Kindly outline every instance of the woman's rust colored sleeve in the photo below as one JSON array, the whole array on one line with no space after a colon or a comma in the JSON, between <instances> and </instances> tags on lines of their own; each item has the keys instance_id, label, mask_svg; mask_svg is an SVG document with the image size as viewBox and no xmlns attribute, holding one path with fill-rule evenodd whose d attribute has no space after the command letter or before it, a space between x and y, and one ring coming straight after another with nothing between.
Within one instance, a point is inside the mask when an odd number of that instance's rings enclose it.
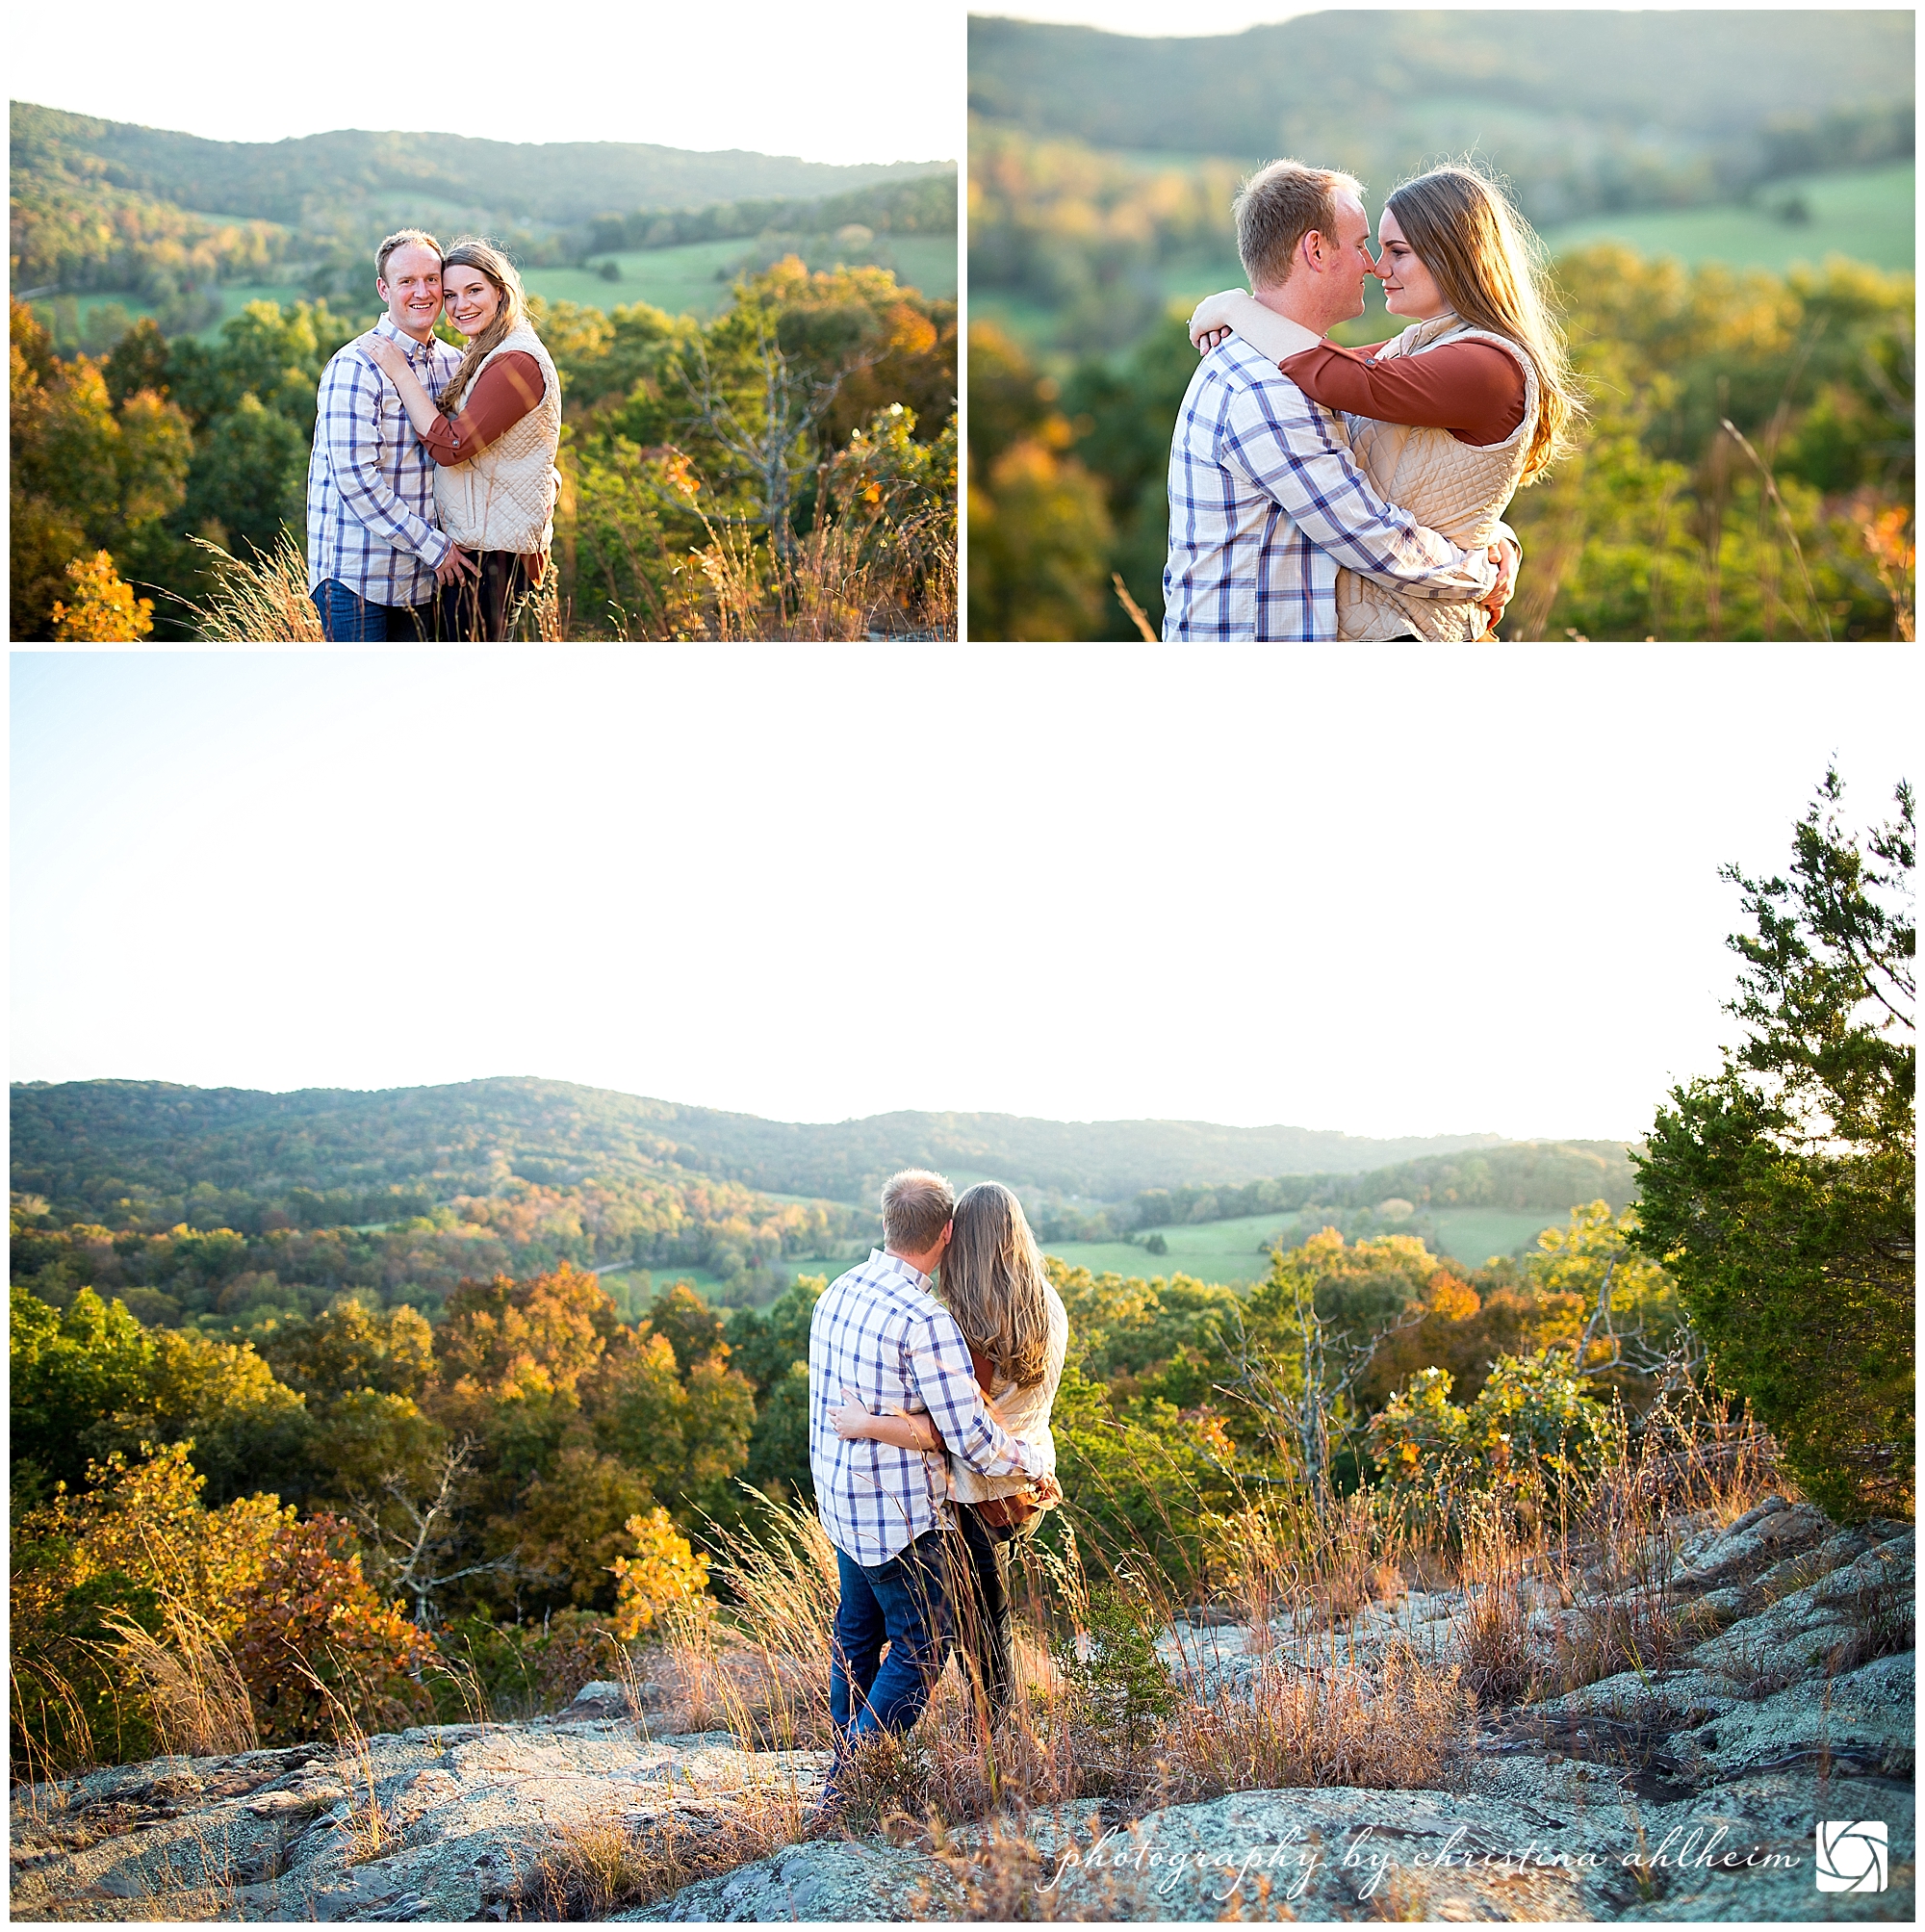
<instances>
[{"instance_id":1,"label":"woman's rust colored sleeve","mask_svg":"<svg viewBox=\"0 0 1925 1932\"><path fill-rule=\"evenodd\" d=\"M442 413L421 440L432 459L443 466L469 460L539 404L545 385L540 364L526 352L514 351L496 357L470 387L465 407L451 418Z\"/></svg>"},{"instance_id":2,"label":"woman's rust colored sleeve","mask_svg":"<svg viewBox=\"0 0 1925 1932\"><path fill-rule=\"evenodd\" d=\"M1323 344L1284 360L1279 367L1304 393L1322 405L1387 422L1446 429L1467 445L1486 445L1503 442L1524 420L1525 387L1523 374L1513 356L1492 344L1475 341L1443 346L1421 354L1377 361L1373 352Z\"/></svg>"}]
</instances>

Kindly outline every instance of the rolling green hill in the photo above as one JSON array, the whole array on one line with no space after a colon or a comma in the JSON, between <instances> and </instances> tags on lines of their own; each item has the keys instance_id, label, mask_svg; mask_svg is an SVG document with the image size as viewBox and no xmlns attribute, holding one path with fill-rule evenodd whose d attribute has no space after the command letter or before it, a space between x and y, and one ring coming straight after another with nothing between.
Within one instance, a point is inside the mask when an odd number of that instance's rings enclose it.
<instances>
[{"instance_id":1,"label":"rolling green hill","mask_svg":"<svg viewBox=\"0 0 1925 1932\"><path fill-rule=\"evenodd\" d=\"M934 162L834 166L736 150L707 153L624 142L513 143L445 135L343 131L270 143L222 142L13 101L11 105L12 279L14 289L123 290L162 305L184 290L289 269L309 292L322 294L336 271L366 285L368 252L384 232L408 224L494 235L526 264L578 264L587 252L780 232L805 233L860 223L880 233L929 234L953 225L954 168Z\"/></svg>"},{"instance_id":2,"label":"rolling green hill","mask_svg":"<svg viewBox=\"0 0 1925 1932\"><path fill-rule=\"evenodd\" d=\"M1474 147L1506 170L1532 220L1548 224L1596 212L1716 201L1756 181L1895 159L1912 153L1915 23L1910 12L1832 11L1638 13L1545 10L1497 13L1342 11L1315 13L1232 35L1158 39L984 16L970 21L970 111L987 121L1113 150L1160 150L1257 162L1287 153L1355 171L1380 194L1401 172Z\"/></svg>"},{"instance_id":3,"label":"rolling green hill","mask_svg":"<svg viewBox=\"0 0 1925 1932\"><path fill-rule=\"evenodd\" d=\"M868 1205L886 1174L911 1163L998 1175L1014 1186L1118 1201L1153 1186L1245 1183L1280 1172L1353 1174L1405 1161L1499 1146L1490 1134L1382 1141L1292 1127L1236 1128L1191 1121L1057 1122L1004 1115L901 1113L830 1124L790 1123L533 1078L497 1078L436 1088L366 1092L317 1089L285 1095L123 1080L13 1086L13 1188L55 1202L99 1210L139 1190L172 1198L202 1185L262 1197L293 1190L367 1194L406 1185L442 1197L510 1172L536 1184L637 1174L667 1167L717 1175L759 1191Z\"/></svg>"},{"instance_id":4,"label":"rolling green hill","mask_svg":"<svg viewBox=\"0 0 1925 1932\"><path fill-rule=\"evenodd\" d=\"M298 225L318 208L398 195L429 216L472 206L510 212L524 220L567 225L631 209L689 210L754 197L814 198L933 171L933 161L840 166L738 150L701 152L617 142L519 143L435 133L340 131L272 142L220 142L165 129L109 121L18 101L10 103L14 168L64 162L114 187L206 214Z\"/></svg>"},{"instance_id":5,"label":"rolling green hill","mask_svg":"<svg viewBox=\"0 0 1925 1932\"><path fill-rule=\"evenodd\" d=\"M828 1124L787 1123L540 1079L501 1078L435 1088L277 1094L133 1081L15 1084L11 1090L14 1277L58 1303L86 1284L137 1297L146 1318L230 1327L321 1306L346 1287L435 1310L463 1277L534 1274L565 1262L602 1270L625 1306L647 1272L671 1271L718 1301L762 1302L793 1273L836 1274L877 1236L876 1191L888 1172L911 1163L940 1167L960 1185L994 1176L1022 1193L1049 1251L1134 1273L1180 1270L1225 1281L1261 1278L1265 1241L1335 1224L1350 1234L1413 1231L1470 1260L1519 1244L1581 1201L1633 1198L1625 1149L1615 1143L1502 1143L1488 1135L1387 1142L1285 1127L1240 1129L1180 1121L1062 1122L997 1115L904 1113Z\"/></svg>"}]
</instances>

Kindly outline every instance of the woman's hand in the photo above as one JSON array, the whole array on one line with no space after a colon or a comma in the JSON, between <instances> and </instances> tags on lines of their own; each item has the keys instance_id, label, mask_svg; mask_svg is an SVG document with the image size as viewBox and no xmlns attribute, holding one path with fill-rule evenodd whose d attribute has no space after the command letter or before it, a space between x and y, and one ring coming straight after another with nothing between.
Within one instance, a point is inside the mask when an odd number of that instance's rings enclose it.
<instances>
[{"instance_id":1,"label":"woman's hand","mask_svg":"<svg viewBox=\"0 0 1925 1932\"><path fill-rule=\"evenodd\" d=\"M1488 631L1494 632L1514 591L1516 567L1521 559L1518 552L1509 541L1501 541L1488 546L1487 554L1498 569L1498 578L1492 591L1481 605L1488 618Z\"/></svg>"},{"instance_id":2,"label":"woman's hand","mask_svg":"<svg viewBox=\"0 0 1925 1932\"><path fill-rule=\"evenodd\" d=\"M1040 1507L1046 1508L1056 1507L1064 1501L1064 1493L1057 1478L1053 1473L1036 1479L1031 1487L1032 1498Z\"/></svg>"},{"instance_id":3,"label":"woman's hand","mask_svg":"<svg viewBox=\"0 0 1925 1932\"><path fill-rule=\"evenodd\" d=\"M392 339L374 331L371 331L360 340L359 345L372 360L391 377L411 372L406 355Z\"/></svg>"},{"instance_id":4,"label":"woman's hand","mask_svg":"<svg viewBox=\"0 0 1925 1932\"><path fill-rule=\"evenodd\" d=\"M1227 324L1215 329L1206 331L1194 341L1199 356L1207 353L1226 341L1235 333Z\"/></svg>"},{"instance_id":5,"label":"woman's hand","mask_svg":"<svg viewBox=\"0 0 1925 1932\"><path fill-rule=\"evenodd\" d=\"M842 1406L832 1408L828 1413L839 1438L844 1440L862 1439L867 1435L866 1424L871 1420L871 1415L854 1391L845 1386L842 1391L844 1402Z\"/></svg>"},{"instance_id":6,"label":"woman's hand","mask_svg":"<svg viewBox=\"0 0 1925 1932\"><path fill-rule=\"evenodd\" d=\"M1189 334L1201 353L1219 345L1231 331L1234 304L1250 299L1245 290L1239 289L1219 292L1207 297L1197 305L1189 322Z\"/></svg>"}]
</instances>

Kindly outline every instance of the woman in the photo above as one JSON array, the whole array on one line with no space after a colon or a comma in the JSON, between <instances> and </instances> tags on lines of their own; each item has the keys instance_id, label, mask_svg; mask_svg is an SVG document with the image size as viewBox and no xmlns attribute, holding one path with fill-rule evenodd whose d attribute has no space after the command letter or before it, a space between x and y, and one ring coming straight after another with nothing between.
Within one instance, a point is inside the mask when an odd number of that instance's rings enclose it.
<instances>
[{"instance_id":1,"label":"woman","mask_svg":"<svg viewBox=\"0 0 1925 1932\"><path fill-rule=\"evenodd\" d=\"M1040 1445L1048 1443L1050 1411L1062 1375L1067 1341L1067 1314L1048 1276L1020 1203L1006 1187L983 1182L966 1190L956 1202L951 1242L939 1268L938 1293L968 1343L977 1378L1001 1426L1012 1434ZM1035 1530L1044 1508L1061 1497L1052 1478L1036 1484L1028 1477L984 1478L952 1456L948 1462L949 1486L968 1560L973 1614L962 1617L964 1647L973 1660L992 1721L1006 1716L1014 1697L1014 1678L1008 1567L1011 1542ZM902 1448L934 1451L944 1446L927 1415L873 1416L852 1398L830 1415L840 1437L878 1439Z\"/></svg>"},{"instance_id":2,"label":"woman","mask_svg":"<svg viewBox=\"0 0 1925 1932\"><path fill-rule=\"evenodd\" d=\"M1411 321L1392 341L1358 351L1327 343L1282 357L1279 366L1312 399L1346 414L1353 453L1381 496L1467 550L1487 546L1516 488L1538 478L1569 447L1569 428L1583 412L1559 332L1548 312L1535 238L1497 186L1470 167L1452 164L1406 181L1389 195L1379 226L1379 274L1390 313ZM1403 595L1341 569L1338 580L1340 638L1469 640L1484 634L1483 609ZM1215 347L1230 327L1260 350L1281 348L1277 316L1240 289L1208 297L1192 318L1191 336L1203 348Z\"/></svg>"},{"instance_id":3,"label":"woman","mask_svg":"<svg viewBox=\"0 0 1925 1932\"><path fill-rule=\"evenodd\" d=\"M443 259L444 312L470 344L438 402L430 398L395 343L376 334L362 338L362 347L392 380L435 468L434 482L440 525L475 567L438 594L437 635L445 639L502 641L516 607L545 579L559 478L554 466L560 432L560 386L552 362L527 319L526 297L513 263L485 241L460 241Z\"/></svg>"}]
</instances>

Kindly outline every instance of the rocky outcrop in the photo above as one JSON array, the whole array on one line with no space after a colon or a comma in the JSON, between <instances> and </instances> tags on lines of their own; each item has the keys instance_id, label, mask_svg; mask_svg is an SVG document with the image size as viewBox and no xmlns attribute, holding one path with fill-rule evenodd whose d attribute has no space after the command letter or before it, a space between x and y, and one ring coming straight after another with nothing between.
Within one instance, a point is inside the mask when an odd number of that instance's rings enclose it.
<instances>
[{"instance_id":1,"label":"rocky outcrop","mask_svg":"<svg viewBox=\"0 0 1925 1932\"><path fill-rule=\"evenodd\" d=\"M680 1922L1056 1917L1186 1920L1229 1918L1906 1919L1913 1918L1913 1554L1910 1529L1892 1523L1841 1532L1813 1511L1773 1498L1731 1526L1678 1525L1652 1555L1677 1641L1662 1659L1491 1715L1443 1790L1314 1789L1244 1792L1131 1816L1091 1804L964 1829L933 1847L818 1838L713 1874L627 1917ZM741 1749L728 1733L654 1736L619 1684L591 1685L559 1716L522 1724L428 1727L372 1739L359 1751L314 1744L215 1760L167 1759L13 1793L13 1912L23 1919L464 1919L534 1916L558 1909L552 1878L573 1834L604 1825L638 1840L673 1826L699 1839L768 1807L771 1790L808 1801L828 1767L825 1752ZM1262 1670L1373 1669L1400 1645L1443 1666L1472 1654L1463 1594L1435 1590L1368 1607L1337 1631L1310 1617L1176 1628L1160 1649L1201 1701L1245 1695ZM1875 1820L1886 1827L1888 1886L1882 1892L1819 1892L1813 1877L1818 1820ZM1587 1611L1546 1584L1522 1609L1527 1648L1548 1665Z\"/></svg>"},{"instance_id":2,"label":"rocky outcrop","mask_svg":"<svg viewBox=\"0 0 1925 1932\"><path fill-rule=\"evenodd\" d=\"M632 1719L587 1715L578 1708L552 1721L422 1728L370 1739L360 1753L310 1745L216 1760L167 1759L15 1792L13 1807L13 1901L16 1919L463 1920L528 1916L570 1828L601 1824L639 1833L673 1819L703 1825L772 1779L805 1790L821 1782L827 1753L740 1751L727 1733L649 1739Z\"/></svg>"}]
</instances>

